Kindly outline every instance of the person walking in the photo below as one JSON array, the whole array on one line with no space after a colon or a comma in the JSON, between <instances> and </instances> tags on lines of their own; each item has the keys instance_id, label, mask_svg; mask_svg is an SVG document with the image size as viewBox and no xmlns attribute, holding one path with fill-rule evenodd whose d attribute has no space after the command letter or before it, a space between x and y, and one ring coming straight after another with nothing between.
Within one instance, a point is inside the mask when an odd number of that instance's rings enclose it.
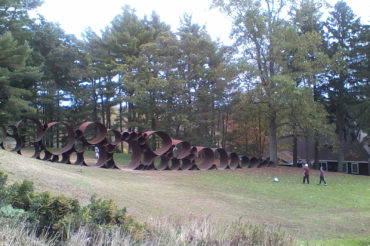
<instances>
[{"instance_id":1,"label":"person walking","mask_svg":"<svg viewBox=\"0 0 370 246\"><path fill-rule=\"evenodd\" d=\"M95 149L96 159L99 159L99 150L98 146L95 146L94 151Z\"/></svg>"},{"instance_id":2,"label":"person walking","mask_svg":"<svg viewBox=\"0 0 370 246\"><path fill-rule=\"evenodd\" d=\"M307 180L307 184L309 184L309 171L310 171L307 163L306 165L305 163L304 168L304 172L303 183L304 185L306 180Z\"/></svg>"},{"instance_id":3,"label":"person walking","mask_svg":"<svg viewBox=\"0 0 370 246\"><path fill-rule=\"evenodd\" d=\"M320 181L318 185L321 185L321 182L324 182L324 185L328 185L327 184L325 180L325 177L324 170L322 166L320 166Z\"/></svg>"}]
</instances>

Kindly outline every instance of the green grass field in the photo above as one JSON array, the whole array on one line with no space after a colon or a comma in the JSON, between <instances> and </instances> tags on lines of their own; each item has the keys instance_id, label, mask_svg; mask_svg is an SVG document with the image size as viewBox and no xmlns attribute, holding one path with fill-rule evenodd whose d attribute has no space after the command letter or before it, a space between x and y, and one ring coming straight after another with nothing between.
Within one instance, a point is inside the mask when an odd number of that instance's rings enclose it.
<instances>
[{"instance_id":1,"label":"green grass field","mask_svg":"<svg viewBox=\"0 0 370 246\"><path fill-rule=\"evenodd\" d=\"M91 195L95 193L102 198L112 199L121 206L127 207L129 214L144 222L150 219L174 216L181 218L189 215L202 217L207 216L221 224L228 224L237 220L248 221L253 224L258 224L277 226L297 238L302 245L370 245L370 177L335 173L327 173L328 186L316 185L319 179L317 170L311 170L311 185L302 185L302 170L298 168L282 167L255 169L192 171L149 171L111 170L47 162L24 157L16 154L0 150L0 169L6 172L9 176L10 182L26 179L32 180L39 191L47 190L57 194L65 194L71 197L78 198L83 204L88 202ZM115 155L115 160L122 168L128 161L127 155ZM273 176L279 177L279 182L273 182Z\"/></svg>"}]
</instances>

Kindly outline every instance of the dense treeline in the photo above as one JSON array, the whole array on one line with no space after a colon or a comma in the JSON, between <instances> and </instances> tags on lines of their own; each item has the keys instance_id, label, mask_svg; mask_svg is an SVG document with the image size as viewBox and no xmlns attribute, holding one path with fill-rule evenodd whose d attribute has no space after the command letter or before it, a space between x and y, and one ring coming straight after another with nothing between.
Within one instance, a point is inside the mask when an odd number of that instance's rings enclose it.
<instances>
[{"instance_id":1,"label":"dense treeline","mask_svg":"<svg viewBox=\"0 0 370 246\"><path fill-rule=\"evenodd\" d=\"M344 2L338 2L323 19L324 6L320 1L304 0L296 4L286 1L266 1L249 0L237 1L213 0L213 5L233 18L233 46L228 47L211 39L205 28L193 23L190 16L184 15L179 29L175 32L154 13L149 17L139 18L131 8L125 6L100 35L88 29L81 40L65 33L57 24L48 22L41 16L35 19L29 17L28 12L41 4L40 0L13 0L0 3L0 124L10 124L25 116L35 116L45 122L66 121L74 125L88 120L101 122L108 127L122 130L165 130L173 136L200 145L213 147L217 146L255 156L270 156L273 161L277 161L278 140L287 137L292 137L294 154L296 160L297 138L303 136L318 146L320 137L332 135L336 137L340 162L343 158L344 142L361 129L370 132L369 71L369 25L363 25Z\"/></svg>"}]
</instances>

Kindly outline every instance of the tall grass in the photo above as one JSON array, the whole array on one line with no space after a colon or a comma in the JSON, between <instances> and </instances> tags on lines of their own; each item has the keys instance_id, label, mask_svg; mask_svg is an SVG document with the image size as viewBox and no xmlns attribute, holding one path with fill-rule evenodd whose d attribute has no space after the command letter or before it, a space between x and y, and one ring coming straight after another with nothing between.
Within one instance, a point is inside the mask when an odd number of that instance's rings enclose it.
<instances>
[{"instance_id":1,"label":"tall grass","mask_svg":"<svg viewBox=\"0 0 370 246\"><path fill-rule=\"evenodd\" d=\"M11 219L2 217L0 220L0 246L7 246L27 245L38 246L48 246L55 245L55 240L52 238L48 238L45 233L39 234L39 236L36 232L36 228L30 228L28 224L25 219L19 218L13 218Z\"/></svg>"},{"instance_id":2,"label":"tall grass","mask_svg":"<svg viewBox=\"0 0 370 246\"><path fill-rule=\"evenodd\" d=\"M0 245L5 246L30 245L38 246L61 245L66 246L85 245L104 246L108 245L115 246L133 246L137 245L150 246L164 245L175 246L225 245L234 246L256 246L260 245L267 246L287 246L296 245L295 239L276 228L264 226L256 226L238 221L229 225L220 225L206 217L198 217L180 218L170 217L159 220L149 220L147 224L151 229L150 233L143 235L138 234L132 235L126 233L118 227L108 228L93 229L88 226L84 226L75 231L70 233L68 238L63 241L59 241L55 238L48 238L45 234L37 235L36 230L31 227L24 219L0 219Z\"/></svg>"},{"instance_id":3,"label":"tall grass","mask_svg":"<svg viewBox=\"0 0 370 246\"><path fill-rule=\"evenodd\" d=\"M155 246L156 245L189 245L193 246L200 245L229 245L231 246L242 245L250 246L254 245L275 246L285 246L296 245L295 239L291 236L280 230L280 228L264 226L256 226L245 222L237 221L228 225L220 224L213 220L207 217L196 217L180 218L171 217L151 222L153 230L153 234L146 238L145 245Z\"/></svg>"}]
</instances>

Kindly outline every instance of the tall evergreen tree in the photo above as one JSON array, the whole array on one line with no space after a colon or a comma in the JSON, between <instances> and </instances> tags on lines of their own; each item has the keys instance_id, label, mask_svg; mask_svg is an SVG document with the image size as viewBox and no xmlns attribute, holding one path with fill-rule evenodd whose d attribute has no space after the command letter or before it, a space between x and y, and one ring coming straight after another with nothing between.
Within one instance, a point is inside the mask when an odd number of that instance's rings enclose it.
<instances>
[{"instance_id":1,"label":"tall evergreen tree","mask_svg":"<svg viewBox=\"0 0 370 246\"><path fill-rule=\"evenodd\" d=\"M42 77L38 67L28 66L26 63L31 53L31 50L27 43L22 45L21 45L13 38L11 33L8 32L0 36L0 111L2 123L6 123L13 122L20 119L21 117L30 113L34 110L31 104L34 95L31 90L35 84L36 81Z\"/></svg>"},{"instance_id":2,"label":"tall evergreen tree","mask_svg":"<svg viewBox=\"0 0 370 246\"><path fill-rule=\"evenodd\" d=\"M345 2L339 1L335 6L325 24L327 31L326 39L327 43L327 53L331 59L330 69L327 73L327 83L324 88L327 95L327 106L329 111L336 126L336 133L338 137L338 171L343 171L345 143L351 136L350 129L354 127L357 119L350 111L350 108L358 104L359 98L367 95L361 95L363 86L368 86L368 76L363 76L361 71L368 70L367 61L360 57L366 56L366 51L361 48L367 43L359 43L359 37L363 36L367 29L363 28L359 18L356 18L353 12ZM360 54L358 48L362 50Z\"/></svg>"}]
</instances>

